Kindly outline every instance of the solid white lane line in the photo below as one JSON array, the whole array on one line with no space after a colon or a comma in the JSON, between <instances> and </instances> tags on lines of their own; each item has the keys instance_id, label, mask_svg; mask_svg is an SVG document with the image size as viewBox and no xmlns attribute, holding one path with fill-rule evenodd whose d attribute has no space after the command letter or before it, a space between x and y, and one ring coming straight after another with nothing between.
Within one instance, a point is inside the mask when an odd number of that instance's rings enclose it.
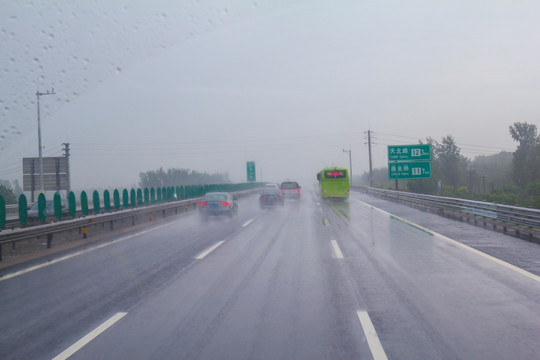
<instances>
[{"instance_id":1,"label":"solid white lane line","mask_svg":"<svg viewBox=\"0 0 540 360\"><path fill-rule=\"evenodd\" d=\"M208 249L201 253L197 256L194 258L199 260L204 258L205 257L213 251L218 247L224 243L224 241L220 241Z\"/></svg>"},{"instance_id":2,"label":"solid white lane line","mask_svg":"<svg viewBox=\"0 0 540 360\"><path fill-rule=\"evenodd\" d=\"M337 258L340 259L344 259L343 254L336 240L331 240L332 245Z\"/></svg>"},{"instance_id":3,"label":"solid white lane line","mask_svg":"<svg viewBox=\"0 0 540 360\"><path fill-rule=\"evenodd\" d=\"M9 274L0 277L0 281L6 280L11 278L25 274L29 272L43 268L57 263L63 261L67 260L80 255L91 252L104 247L112 245L117 243L158 229L172 224L174 223L169 223L161 225L149 229L134 233L100 245L91 248L85 249L75 253L49 261L49 262L30 267L26 269L22 270Z\"/></svg>"},{"instance_id":4,"label":"solid white lane line","mask_svg":"<svg viewBox=\"0 0 540 360\"><path fill-rule=\"evenodd\" d=\"M364 311L357 311L357 314L360 321L367 341L374 359L375 360L387 360L387 357L372 323L368 313Z\"/></svg>"},{"instance_id":5,"label":"solid white lane line","mask_svg":"<svg viewBox=\"0 0 540 360\"><path fill-rule=\"evenodd\" d=\"M480 251L462 243L431 230L412 222L405 219L392 214L369 204L363 202L359 200L355 200L364 205L374 209L380 212L396 219L416 228L455 245L469 251L469 252L473 253L498 264L536 281L540 282L540 277L523 269Z\"/></svg>"},{"instance_id":6,"label":"solid white lane line","mask_svg":"<svg viewBox=\"0 0 540 360\"><path fill-rule=\"evenodd\" d=\"M74 344L51 360L64 360L70 357L94 339L122 318L128 314L125 312L119 312L110 318L95 329L86 335Z\"/></svg>"},{"instance_id":7,"label":"solid white lane line","mask_svg":"<svg viewBox=\"0 0 540 360\"><path fill-rule=\"evenodd\" d=\"M252 218L254 219L251 219L246 222L241 226L243 227L247 227L250 223L254 221L256 219Z\"/></svg>"}]
</instances>

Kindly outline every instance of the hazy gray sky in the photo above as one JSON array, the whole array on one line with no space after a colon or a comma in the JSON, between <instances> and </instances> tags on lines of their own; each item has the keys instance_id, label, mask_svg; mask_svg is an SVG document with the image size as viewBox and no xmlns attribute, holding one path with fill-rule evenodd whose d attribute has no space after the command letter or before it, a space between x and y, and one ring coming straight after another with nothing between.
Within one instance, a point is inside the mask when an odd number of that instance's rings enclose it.
<instances>
[{"instance_id":1,"label":"hazy gray sky","mask_svg":"<svg viewBox=\"0 0 540 360\"><path fill-rule=\"evenodd\" d=\"M256 161L258 181L281 181L287 178L311 181L323 166L348 166L349 159L343 149L352 149L353 173L359 174L369 169L365 130L374 131L374 167L386 166L386 145L414 143L429 136L439 141L444 135L453 135L467 157L515 149L507 127L517 120L538 124L540 112L540 2L526 1L176 1L0 1L0 149L0 179L22 179L22 157L37 156L37 116L35 91L55 88L56 95L42 97L42 135L45 156L61 155L61 142L71 142L72 188L125 187L137 184L139 172L164 167L188 168L208 172L227 172L235 183L246 181L245 161Z\"/></svg>"}]
</instances>

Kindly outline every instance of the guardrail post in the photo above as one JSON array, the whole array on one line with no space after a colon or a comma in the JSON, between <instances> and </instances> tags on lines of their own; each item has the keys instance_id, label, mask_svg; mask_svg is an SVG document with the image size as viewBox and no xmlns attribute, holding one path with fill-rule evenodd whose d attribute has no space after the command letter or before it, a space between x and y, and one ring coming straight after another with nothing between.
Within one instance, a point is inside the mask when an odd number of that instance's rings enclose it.
<instances>
[{"instance_id":1,"label":"guardrail post","mask_svg":"<svg viewBox=\"0 0 540 360\"><path fill-rule=\"evenodd\" d=\"M50 248L52 247L52 243L53 235L52 233L48 234L47 235L47 248L51 249Z\"/></svg>"}]
</instances>

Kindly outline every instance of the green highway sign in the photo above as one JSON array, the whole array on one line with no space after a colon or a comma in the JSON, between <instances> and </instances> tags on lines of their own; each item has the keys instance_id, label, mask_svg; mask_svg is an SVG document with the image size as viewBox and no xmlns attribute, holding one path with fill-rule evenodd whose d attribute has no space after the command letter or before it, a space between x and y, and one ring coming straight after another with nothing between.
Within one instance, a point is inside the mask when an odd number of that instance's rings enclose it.
<instances>
[{"instance_id":1,"label":"green highway sign","mask_svg":"<svg viewBox=\"0 0 540 360\"><path fill-rule=\"evenodd\" d=\"M412 179L431 178L431 161L410 161L408 162L396 162L388 164L389 179Z\"/></svg>"},{"instance_id":2,"label":"green highway sign","mask_svg":"<svg viewBox=\"0 0 540 360\"><path fill-rule=\"evenodd\" d=\"M255 162L253 161L248 161L247 163L246 161L247 175L247 180L248 182L252 182L256 181L256 173Z\"/></svg>"},{"instance_id":3,"label":"green highway sign","mask_svg":"<svg viewBox=\"0 0 540 360\"><path fill-rule=\"evenodd\" d=\"M431 160L431 145L427 144L418 144L414 145L388 145L388 161L420 161L422 160L427 161Z\"/></svg>"}]
</instances>

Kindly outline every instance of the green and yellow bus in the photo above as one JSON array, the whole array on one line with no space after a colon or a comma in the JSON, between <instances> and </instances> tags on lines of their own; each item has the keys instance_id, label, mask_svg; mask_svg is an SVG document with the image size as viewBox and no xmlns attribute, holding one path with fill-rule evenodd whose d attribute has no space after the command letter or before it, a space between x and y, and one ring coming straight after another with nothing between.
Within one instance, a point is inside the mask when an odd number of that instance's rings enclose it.
<instances>
[{"instance_id":1,"label":"green and yellow bus","mask_svg":"<svg viewBox=\"0 0 540 360\"><path fill-rule=\"evenodd\" d=\"M324 199L331 198L340 199L344 200L348 198L350 189L349 184L349 174L347 168L325 168L318 173L317 176L319 183L321 197Z\"/></svg>"}]
</instances>

